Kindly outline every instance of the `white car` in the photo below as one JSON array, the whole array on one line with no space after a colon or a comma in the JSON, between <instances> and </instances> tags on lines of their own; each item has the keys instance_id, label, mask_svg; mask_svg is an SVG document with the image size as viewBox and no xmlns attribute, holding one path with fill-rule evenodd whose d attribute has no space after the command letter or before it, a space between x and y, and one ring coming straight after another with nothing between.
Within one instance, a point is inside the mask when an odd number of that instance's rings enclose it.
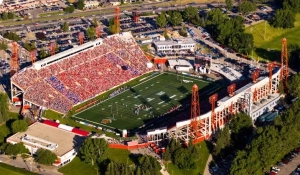
<instances>
[{"instance_id":1,"label":"white car","mask_svg":"<svg viewBox=\"0 0 300 175\"><path fill-rule=\"evenodd\" d=\"M277 171L277 172L281 170L277 167L273 167L270 169Z\"/></svg>"}]
</instances>

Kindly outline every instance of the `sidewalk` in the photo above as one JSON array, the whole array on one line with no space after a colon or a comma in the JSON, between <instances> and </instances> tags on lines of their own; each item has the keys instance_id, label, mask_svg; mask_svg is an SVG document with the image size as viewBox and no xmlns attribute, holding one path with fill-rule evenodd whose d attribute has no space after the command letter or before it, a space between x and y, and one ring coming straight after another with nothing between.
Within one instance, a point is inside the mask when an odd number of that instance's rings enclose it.
<instances>
[{"instance_id":1,"label":"sidewalk","mask_svg":"<svg viewBox=\"0 0 300 175\"><path fill-rule=\"evenodd\" d=\"M0 155L0 159L3 163L11 165L15 167L22 168L20 169L25 169L29 171L31 170L36 173L46 175L64 175L56 170L58 170L58 168L54 166L52 166L40 165L32 160L32 158L28 158L25 162L21 157L17 157L17 159L13 160L8 157L10 156L4 155Z\"/></svg>"},{"instance_id":2,"label":"sidewalk","mask_svg":"<svg viewBox=\"0 0 300 175\"><path fill-rule=\"evenodd\" d=\"M212 160L212 155L210 154L206 163L205 170L204 169L204 174L202 175L210 175L209 169L209 165Z\"/></svg>"}]
</instances>

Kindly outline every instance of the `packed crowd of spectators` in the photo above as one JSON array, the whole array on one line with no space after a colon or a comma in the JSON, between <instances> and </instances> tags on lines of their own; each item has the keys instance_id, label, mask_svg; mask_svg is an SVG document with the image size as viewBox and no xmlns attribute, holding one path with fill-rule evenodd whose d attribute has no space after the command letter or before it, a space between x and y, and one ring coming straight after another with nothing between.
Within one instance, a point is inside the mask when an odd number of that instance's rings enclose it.
<instances>
[{"instance_id":1,"label":"packed crowd of spectators","mask_svg":"<svg viewBox=\"0 0 300 175\"><path fill-rule=\"evenodd\" d=\"M25 91L24 95L24 99L41 106L53 109L59 112L66 113L75 105L93 97L123 83L127 82L133 78L152 70L146 67L148 60L142 51L135 42L132 36L120 34L104 39L102 44L88 50L58 61L39 70L36 70L31 67L23 69L12 77L11 81L20 88ZM111 94L112 95L117 95L120 91L120 89Z\"/></svg>"}]
</instances>

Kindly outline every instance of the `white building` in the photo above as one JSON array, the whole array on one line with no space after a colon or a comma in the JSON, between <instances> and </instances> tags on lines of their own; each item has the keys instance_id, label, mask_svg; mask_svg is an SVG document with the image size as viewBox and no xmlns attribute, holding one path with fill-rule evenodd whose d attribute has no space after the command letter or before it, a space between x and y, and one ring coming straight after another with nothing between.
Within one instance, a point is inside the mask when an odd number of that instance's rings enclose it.
<instances>
[{"instance_id":1,"label":"white building","mask_svg":"<svg viewBox=\"0 0 300 175\"><path fill-rule=\"evenodd\" d=\"M56 154L58 158L53 165L58 166L62 166L72 161L72 160L77 154L77 149L84 141L85 137L88 132L81 130L65 125L50 121L47 120L47 122L41 123L37 122L28 127L27 131L23 132L19 132L15 134L8 138L7 137L7 142L12 144L16 144L23 141L25 147L34 155L40 147L41 148L49 150Z\"/></svg>"},{"instance_id":2,"label":"white building","mask_svg":"<svg viewBox=\"0 0 300 175\"><path fill-rule=\"evenodd\" d=\"M182 39L177 39L162 41L157 41L153 42L155 48L157 52L161 52L180 51L189 51L194 52L196 46L196 42L191 38L186 38Z\"/></svg>"}]
</instances>

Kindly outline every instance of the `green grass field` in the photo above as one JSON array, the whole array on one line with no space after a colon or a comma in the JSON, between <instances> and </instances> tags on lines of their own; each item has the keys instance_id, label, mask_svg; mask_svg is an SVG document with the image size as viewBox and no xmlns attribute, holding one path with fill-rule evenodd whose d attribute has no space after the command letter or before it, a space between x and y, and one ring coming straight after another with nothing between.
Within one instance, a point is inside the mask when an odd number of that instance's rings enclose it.
<instances>
[{"instance_id":1,"label":"green grass field","mask_svg":"<svg viewBox=\"0 0 300 175\"><path fill-rule=\"evenodd\" d=\"M0 164L0 174L3 175L37 175L37 173L29 172L31 171L24 170L20 168L15 167L7 164L1 163Z\"/></svg>"},{"instance_id":2,"label":"green grass field","mask_svg":"<svg viewBox=\"0 0 300 175\"><path fill-rule=\"evenodd\" d=\"M0 167L0 170L1 174L10 175L23 175L21 173L15 172L12 170L7 169Z\"/></svg>"},{"instance_id":3,"label":"green grass field","mask_svg":"<svg viewBox=\"0 0 300 175\"><path fill-rule=\"evenodd\" d=\"M89 164L87 164L83 162L77 157L75 157L70 163L66 165L59 169L57 170L60 172L64 174L65 175L89 175L91 174L96 175L97 173L97 171L96 166L93 166Z\"/></svg>"},{"instance_id":4,"label":"green grass field","mask_svg":"<svg viewBox=\"0 0 300 175\"><path fill-rule=\"evenodd\" d=\"M101 121L104 119L109 119L113 122L105 125L112 128L110 129L126 129L131 130L136 129L149 121L166 112L173 107L181 103L190 98L191 89L193 84L197 84L199 88L200 94L210 92L216 89L219 85L196 78L179 75L177 76L173 73L165 73L152 76L151 75L141 80L139 84L116 96L73 116L77 120L85 121L88 123L101 126ZM135 114L136 109L142 105L147 107L140 109L138 114ZM181 80L191 81L185 83Z\"/></svg>"},{"instance_id":5,"label":"green grass field","mask_svg":"<svg viewBox=\"0 0 300 175\"><path fill-rule=\"evenodd\" d=\"M246 28L246 33L250 33L253 34L254 40L255 49L253 53L249 53L249 56L254 58L255 59L259 58L261 60L277 61L280 60L281 42L284 37L288 39L287 40L288 44L300 44L299 35L300 37L300 14L297 14L296 17L295 27L291 29L279 29L271 27L268 22L264 22L260 23L257 24L252 27L250 26ZM266 27L266 35L264 35L265 31L265 25Z\"/></svg>"}]
</instances>

